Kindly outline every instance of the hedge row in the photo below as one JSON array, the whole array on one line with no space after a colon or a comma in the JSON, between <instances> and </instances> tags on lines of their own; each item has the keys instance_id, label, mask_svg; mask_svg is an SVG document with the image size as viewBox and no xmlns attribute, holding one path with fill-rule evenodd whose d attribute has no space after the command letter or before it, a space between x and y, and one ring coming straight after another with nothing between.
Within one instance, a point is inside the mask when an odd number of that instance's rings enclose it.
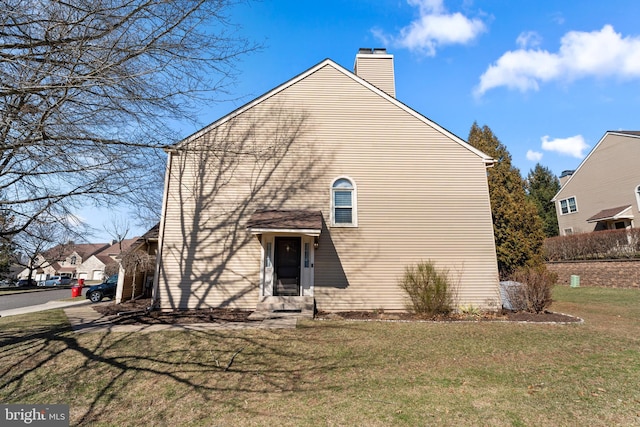
<instances>
[{"instance_id":1,"label":"hedge row","mask_svg":"<svg viewBox=\"0 0 640 427\"><path fill-rule=\"evenodd\" d=\"M556 237L545 239L544 246L545 259L548 261L556 261L602 259L624 259L640 257L640 229L631 229L627 230L610 230Z\"/></svg>"}]
</instances>

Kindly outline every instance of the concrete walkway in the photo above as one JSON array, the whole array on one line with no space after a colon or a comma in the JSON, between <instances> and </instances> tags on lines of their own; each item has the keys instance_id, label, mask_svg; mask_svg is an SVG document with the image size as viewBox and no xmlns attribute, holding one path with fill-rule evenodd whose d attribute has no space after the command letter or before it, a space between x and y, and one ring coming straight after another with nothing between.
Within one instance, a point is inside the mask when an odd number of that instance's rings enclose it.
<instances>
[{"instance_id":1,"label":"concrete walkway","mask_svg":"<svg viewBox=\"0 0 640 427\"><path fill-rule=\"evenodd\" d=\"M295 328L297 323L297 318L292 316L285 316L274 319L266 319L262 321L246 322L204 323L177 325L172 324L132 325L118 325L111 322L112 317L103 315L99 313L90 305L79 305L70 307L64 309L74 332L84 333L89 332L124 332L129 333L133 332L146 333L160 331L197 331L220 330L265 329L282 329Z\"/></svg>"},{"instance_id":2,"label":"concrete walkway","mask_svg":"<svg viewBox=\"0 0 640 427\"><path fill-rule=\"evenodd\" d=\"M94 304L86 299L76 301L50 301L44 304L0 311L0 317L6 317L54 309L63 309L69 321L74 332L143 332L141 333L160 331L179 330L183 331L188 330L195 331L218 330L263 329L282 329L295 328L297 323L297 317L284 315L280 317L261 321L214 323L204 323L177 325L158 324L148 325L120 325L112 323L112 317L103 315L93 308ZM100 304L109 304L112 302L101 302Z\"/></svg>"},{"instance_id":3,"label":"concrete walkway","mask_svg":"<svg viewBox=\"0 0 640 427\"><path fill-rule=\"evenodd\" d=\"M6 317L43 311L47 310L78 306L84 306L90 304L89 300L83 298L76 301L63 301L65 300L52 301L42 304L12 309L2 310L0 312L0 317Z\"/></svg>"}]
</instances>

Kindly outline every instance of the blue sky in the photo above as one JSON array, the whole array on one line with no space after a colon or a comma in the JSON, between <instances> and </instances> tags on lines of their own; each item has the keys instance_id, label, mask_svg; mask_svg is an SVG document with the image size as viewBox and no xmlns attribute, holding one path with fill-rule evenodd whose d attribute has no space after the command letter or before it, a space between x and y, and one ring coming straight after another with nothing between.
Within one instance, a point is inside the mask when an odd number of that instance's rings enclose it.
<instances>
[{"instance_id":1,"label":"blue sky","mask_svg":"<svg viewBox=\"0 0 640 427\"><path fill-rule=\"evenodd\" d=\"M640 12L640 2L619 0L603 1L498 1L384 0L274 1L264 0L234 8L231 20L242 27L241 34L264 44L263 50L246 57L239 65L239 80L232 93L242 100L202 108L202 124L211 122L234 108L282 83L326 58L330 58L351 70L359 47L386 47L395 57L396 89L398 99L465 140L473 121L488 125L507 147L523 177L538 161L558 175L565 169L574 169L607 130L640 130L638 113L640 105L640 30L637 23Z\"/></svg>"},{"instance_id":2,"label":"blue sky","mask_svg":"<svg viewBox=\"0 0 640 427\"><path fill-rule=\"evenodd\" d=\"M640 92L640 3L636 0L584 1L430 0L373 0L263 1L239 4L230 11L230 21L240 26L240 34L264 46L262 50L246 56L238 65L238 81L227 96L236 100L201 107L200 124L207 124L327 58L332 59L351 71L359 47L384 47L395 56L396 98L465 140L474 121L489 126L510 152L514 163L525 177L538 161L558 176L565 169L575 169L607 130L639 130ZM197 129L186 126L180 131L185 136Z\"/></svg>"}]
</instances>

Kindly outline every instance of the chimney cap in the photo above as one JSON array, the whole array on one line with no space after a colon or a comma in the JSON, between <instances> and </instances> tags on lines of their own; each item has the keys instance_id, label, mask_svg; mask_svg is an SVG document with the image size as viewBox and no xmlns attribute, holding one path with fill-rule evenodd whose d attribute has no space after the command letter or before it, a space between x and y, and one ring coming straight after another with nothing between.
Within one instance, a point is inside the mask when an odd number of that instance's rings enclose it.
<instances>
[{"instance_id":1,"label":"chimney cap","mask_svg":"<svg viewBox=\"0 0 640 427\"><path fill-rule=\"evenodd\" d=\"M379 47L377 48L359 48L358 53L358 55L389 55L386 48Z\"/></svg>"}]
</instances>

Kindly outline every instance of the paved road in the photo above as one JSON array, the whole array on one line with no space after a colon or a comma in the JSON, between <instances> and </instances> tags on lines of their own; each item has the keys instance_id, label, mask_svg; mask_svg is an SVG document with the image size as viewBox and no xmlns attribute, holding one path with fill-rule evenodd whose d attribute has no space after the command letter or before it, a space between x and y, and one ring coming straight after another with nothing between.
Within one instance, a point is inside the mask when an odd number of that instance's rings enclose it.
<instances>
[{"instance_id":1,"label":"paved road","mask_svg":"<svg viewBox=\"0 0 640 427\"><path fill-rule=\"evenodd\" d=\"M0 311L37 305L52 301L71 298L71 289L67 288L65 289L52 289L44 291L22 293L9 295L0 295ZM83 287L83 296L86 291L87 287Z\"/></svg>"}]
</instances>

